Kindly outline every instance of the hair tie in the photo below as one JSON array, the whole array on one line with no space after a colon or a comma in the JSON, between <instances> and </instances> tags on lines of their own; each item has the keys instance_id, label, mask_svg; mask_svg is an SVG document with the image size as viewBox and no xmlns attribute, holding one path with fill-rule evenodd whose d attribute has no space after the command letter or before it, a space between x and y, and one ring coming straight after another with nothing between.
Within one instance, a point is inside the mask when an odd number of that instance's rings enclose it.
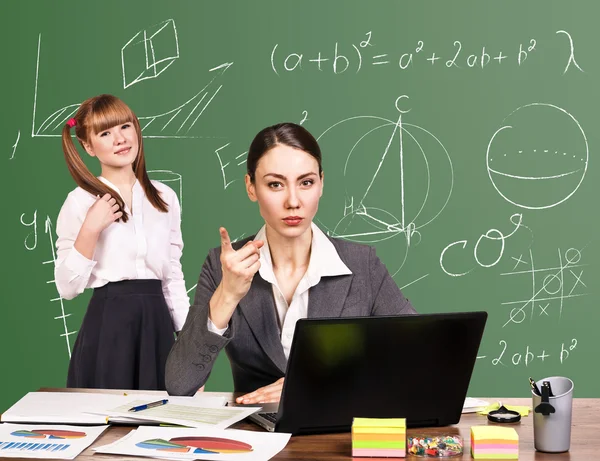
<instances>
[{"instance_id":1,"label":"hair tie","mask_svg":"<svg viewBox=\"0 0 600 461\"><path fill-rule=\"evenodd\" d=\"M67 127L68 125L70 129L71 128L75 126L76 124L76 120L74 118L70 118L67 122Z\"/></svg>"}]
</instances>

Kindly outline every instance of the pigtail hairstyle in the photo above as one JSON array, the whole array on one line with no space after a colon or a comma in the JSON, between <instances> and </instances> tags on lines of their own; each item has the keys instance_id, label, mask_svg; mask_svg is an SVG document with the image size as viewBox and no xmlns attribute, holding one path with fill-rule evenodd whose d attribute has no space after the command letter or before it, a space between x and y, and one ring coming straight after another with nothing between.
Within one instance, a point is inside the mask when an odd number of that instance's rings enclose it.
<instances>
[{"instance_id":1,"label":"pigtail hairstyle","mask_svg":"<svg viewBox=\"0 0 600 461\"><path fill-rule=\"evenodd\" d=\"M94 196L103 197L107 192L115 199L123 214L120 220L127 222L129 217L124 209L124 202L119 194L92 174L83 161L72 139L71 128L75 126L75 134L82 147L84 142L89 144L90 134L96 134L114 126L129 123L134 125L138 138L138 153L133 165L134 174L140 183L150 203L158 210L162 212L168 212L168 206L158 191L151 182L146 171L141 129L138 118L124 102L112 95L104 94L86 100L80 106L76 113L62 129L62 145L65 158L69 171L78 186Z\"/></svg>"}]
</instances>

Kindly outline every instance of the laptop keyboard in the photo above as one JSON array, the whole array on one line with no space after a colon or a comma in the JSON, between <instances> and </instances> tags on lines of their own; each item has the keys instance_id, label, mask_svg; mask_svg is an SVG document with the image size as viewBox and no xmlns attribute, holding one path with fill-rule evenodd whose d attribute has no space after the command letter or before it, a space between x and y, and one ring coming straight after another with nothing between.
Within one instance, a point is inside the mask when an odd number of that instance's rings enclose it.
<instances>
[{"instance_id":1,"label":"laptop keyboard","mask_svg":"<svg viewBox=\"0 0 600 461\"><path fill-rule=\"evenodd\" d=\"M276 423L277 419L277 413L273 412L266 412L264 413L260 413L261 416L269 421L273 423Z\"/></svg>"}]
</instances>

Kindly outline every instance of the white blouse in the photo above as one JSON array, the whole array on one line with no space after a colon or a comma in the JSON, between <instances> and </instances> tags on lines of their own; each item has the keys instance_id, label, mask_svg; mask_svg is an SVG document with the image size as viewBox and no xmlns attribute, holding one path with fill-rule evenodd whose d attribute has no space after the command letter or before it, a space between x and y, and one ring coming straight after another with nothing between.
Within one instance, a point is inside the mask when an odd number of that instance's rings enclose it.
<instances>
[{"instance_id":1,"label":"white blouse","mask_svg":"<svg viewBox=\"0 0 600 461\"><path fill-rule=\"evenodd\" d=\"M92 260L88 259L73 247L88 210L96 201L95 197L79 187L70 192L60 211L57 222L57 259L55 265L55 281L60 297L71 299L82 293L85 288L98 288L110 282L138 279L161 279L164 296L169 309L175 331L181 331L190 306L180 262L183 246L181 231L181 215L179 201L174 191L163 183L156 181L151 182L161 194L169 208L167 213L160 212L148 200L140 183L136 181L132 190L133 215L126 204L125 209L129 216L127 223L115 222L101 232ZM98 178L119 193L118 188L103 177Z\"/></svg>"},{"instance_id":2,"label":"white blouse","mask_svg":"<svg viewBox=\"0 0 600 461\"><path fill-rule=\"evenodd\" d=\"M311 253L308 268L298 285L292 297L291 303L288 304L278 285L273 269L273 265L266 235L266 229L264 225L255 236L254 240L261 240L265 243L260 250L260 263L259 274L263 279L271 284L280 327L281 342L285 356L288 359L296 323L300 319L308 316L309 289L319 283L321 277L331 276L348 275L352 273L339 256L336 249L329 239L315 224L311 223L312 234ZM228 327L221 329L217 328L209 317L208 322L208 330L220 335L224 334Z\"/></svg>"}]
</instances>

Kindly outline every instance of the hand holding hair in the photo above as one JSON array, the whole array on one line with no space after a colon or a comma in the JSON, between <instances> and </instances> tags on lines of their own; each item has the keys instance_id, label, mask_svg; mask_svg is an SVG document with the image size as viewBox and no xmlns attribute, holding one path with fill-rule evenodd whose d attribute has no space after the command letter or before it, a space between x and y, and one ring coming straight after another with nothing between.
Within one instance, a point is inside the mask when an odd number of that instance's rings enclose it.
<instances>
[{"instance_id":1,"label":"hand holding hair","mask_svg":"<svg viewBox=\"0 0 600 461\"><path fill-rule=\"evenodd\" d=\"M115 200L110 194L106 193L102 198L97 198L95 203L90 207L86 215L82 228L85 228L87 231L99 234L111 224L120 218L123 214Z\"/></svg>"}]
</instances>

